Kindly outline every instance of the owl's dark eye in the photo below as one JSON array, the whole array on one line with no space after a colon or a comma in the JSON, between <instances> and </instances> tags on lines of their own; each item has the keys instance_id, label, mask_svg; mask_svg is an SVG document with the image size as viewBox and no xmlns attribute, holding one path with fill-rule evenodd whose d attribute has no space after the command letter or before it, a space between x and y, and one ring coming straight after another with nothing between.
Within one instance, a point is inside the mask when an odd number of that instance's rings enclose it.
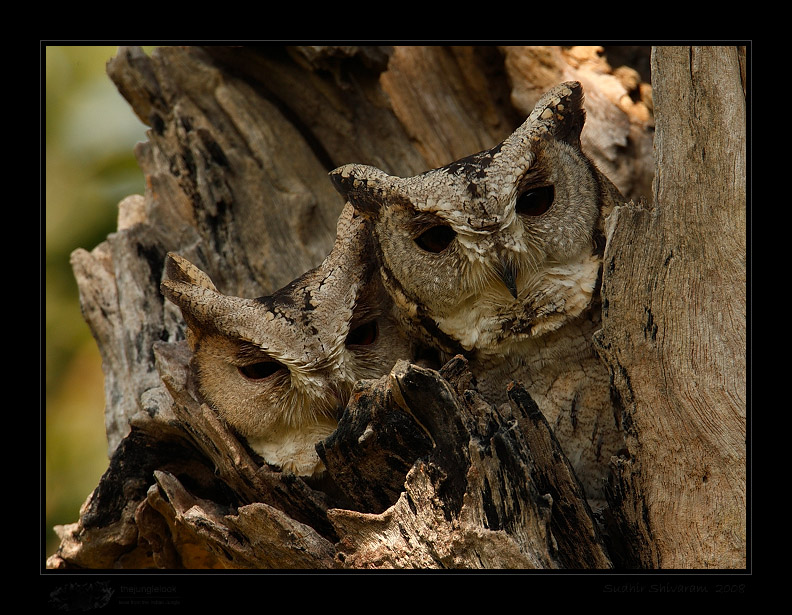
<instances>
[{"instance_id":1,"label":"owl's dark eye","mask_svg":"<svg viewBox=\"0 0 792 615\"><path fill-rule=\"evenodd\" d=\"M270 377L282 370L286 369L285 366L275 361L265 361L237 367L239 372L248 379L253 380L262 380Z\"/></svg>"},{"instance_id":2,"label":"owl's dark eye","mask_svg":"<svg viewBox=\"0 0 792 615\"><path fill-rule=\"evenodd\" d=\"M526 191L518 197L516 204L516 210L518 214L530 216L540 216L549 210L554 201L554 187L551 185Z\"/></svg>"},{"instance_id":3,"label":"owl's dark eye","mask_svg":"<svg viewBox=\"0 0 792 615\"><path fill-rule=\"evenodd\" d=\"M455 231L446 225L437 225L428 229L415 239L415 243L422 249L428 252L435 253L439 253L446 249L456 236Z\"/></svg>"},{"instance_id":4,"label":"owl's dark eye","mask_svg":"<svg viewBox=\"0 0 792 615\"><path fill-rule=\"evenodd\" d=\"M376 341L378 333L377 321L371 321L355 328L350 331L345 341L346 345L370 345Z\"/></svg>"}]
</instances>

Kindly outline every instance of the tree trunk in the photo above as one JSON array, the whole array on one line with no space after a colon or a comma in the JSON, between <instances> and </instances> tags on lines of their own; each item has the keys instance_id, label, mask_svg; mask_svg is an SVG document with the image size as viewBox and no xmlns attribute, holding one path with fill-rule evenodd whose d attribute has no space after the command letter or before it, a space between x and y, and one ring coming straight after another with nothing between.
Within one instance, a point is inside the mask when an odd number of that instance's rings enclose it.
<instances>
[{"instance_id":1,"label":"tree trunk","mask_svg":"<svg viewBox=\"0 0 792 615\"><path fill-rule=\"evenodd\" d=\"M617 209L611 217L603 270L603 326L599 340L622 402L630 457L619 462L614 491L623 499L620 514L636 529L630 552L634 565L669 568L741 568L746 566L746 124L744 50L725 47L659 47L652 55L653 87L657 129L655 140L657 171L654 184L654 203L650 208L630 205Z\"/></svg>"},{"instance_id":2,"label":"tree trunk","mask_svg":"<svg viewBox=\"0 0 792 615\"><path fill-rule=\"evenodd\" d=\"M92 251L78 250L72 256L84 313L103 355L110 467L72 525L57 528L62 542L50 568L500 568L745 567L745 181L744 96L736 50L664 48L653 53L659 173L653 173L651 92L634 69L610 66L596 48L524 47L210 47L157 49L149 58L136 48L122 48L108 66L110 77L151 131L135 151L147 182L146 195L130 197L120 204L118 231ZM181 313L159 294L166 252L177 252L208 273L221 292L247 298L269 294L318 264L331 248L342 203L326 175L346 162L370 163L394 175L411 176L492 146L513 131L547 88L570 78L584 83L588 119L582 137L585 150L630 199L648 194L655 174L655 207L624 205L612 217L603 273L604 319L598 347L609 365L627 429L629 456L614 461L612 513L606 520L592 514L563 451L528 393L517 385L509 391L509 403L495 408L477 393L462 357L436 371L401 361L379 379L359 382L336 432L318 447L334 485L316 483L261 466L212 409L197 400ZM717 89L707 75L730 75Z\"/></svg>"}]
</instances>

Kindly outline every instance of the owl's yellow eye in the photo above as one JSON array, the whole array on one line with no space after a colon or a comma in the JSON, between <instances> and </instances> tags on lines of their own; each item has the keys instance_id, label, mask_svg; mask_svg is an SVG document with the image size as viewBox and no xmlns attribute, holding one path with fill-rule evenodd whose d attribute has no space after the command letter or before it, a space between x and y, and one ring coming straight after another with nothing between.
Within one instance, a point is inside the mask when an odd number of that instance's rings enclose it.
<instances>
[{"instance_id":1,"label":"owl's yellow eye","mask_svg":"<svg viewBox=\"0 0 792 615\"><path fill-rule=\"evenodd\" d=\"M540 216L549 210L554 201L554 187L551 185L526 191L518 197L516 204L516 210L518 214L530 216Z\"/></svg>"},{"instance_id":2,"label":"owl's yellow eye","mask_svg":"<svg viewBox=\"0 0 792 615\"><path fill-rule=\"evenodd\" d=\"M238 367L238 371L246 378L252 380L263 380L268 378L280 371L286 369L283 365L275 361L264 361Z\"/></svg>"},{"instance_id":3,"label":"owl's yellow eye","mask_svg":"<svg viewBox=\"0 0 792 615\"><path fill-rule=\"evenodd\" d=\"M456 232L450 227L446 225L437 225L428 229L415 239L415 243L422 249L428 252L435 253L439 253L446 249L456 236Z\"/></svg>"},{"instance_id":4,"label":"owl's yellow eye","mask_svg":"<svg viewBox=\"0 0 792 615\"><path fill-rule=\"evenodd\" d=\"M350 331L345 342L346 345L370 345L376 341L378 333L377 321L371 321L355 328Z\"/></svg>"}]
</instances>

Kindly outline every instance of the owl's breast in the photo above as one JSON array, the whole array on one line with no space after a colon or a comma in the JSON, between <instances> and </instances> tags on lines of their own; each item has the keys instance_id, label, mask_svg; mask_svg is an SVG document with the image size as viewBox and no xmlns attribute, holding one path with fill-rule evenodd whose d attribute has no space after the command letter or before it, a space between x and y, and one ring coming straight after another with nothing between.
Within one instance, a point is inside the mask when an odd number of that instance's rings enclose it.
<instances>
[{"instance_id":1,"label":"owl's breast","mask_svg":"<svg viewBox=\"0 0 792 615\"><path fill-rule=\"evenodd\" d=\"M434 319L441 331L456 341L467 351L491 346L494 340L494 336L500 328L499 322L503 320L492 303L480 300L466 302L447 316Z\"/></svg>"},{"instance_id":2,"label":"owl's breast","mask_svg":"<svg viewBox=\"0 0 792 615\"><path fill-rule=\"evenodd\" d=\"M438 326L445 334L454 339L467 351L475 351L486 354L505 354L510 351L510 347L522 340L533 337L537 321L535 312L532 308L516 301L506 305L482 301L481 297L475 303L446 317L437 319Z\"/></svg>"}]
</instances>

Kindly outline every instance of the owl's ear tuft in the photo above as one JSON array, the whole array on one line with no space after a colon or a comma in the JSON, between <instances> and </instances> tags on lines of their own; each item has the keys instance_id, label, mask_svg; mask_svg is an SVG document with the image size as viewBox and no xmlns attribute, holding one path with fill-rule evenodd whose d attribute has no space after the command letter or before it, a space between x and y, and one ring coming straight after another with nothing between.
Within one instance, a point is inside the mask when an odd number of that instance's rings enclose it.
<instances>
[{"instance_id":1,"label":"owl's ear tuft","mask_svg":"<svg viewBox=\"0 0 792 615\"><path fill-rule=\"evenodd\" d=\"M188 260L170 251L165 258L165 271L166 279L179 282L183 282L215 291L218 291L209 276Z\"/></svg>"},{"instance_id":2,"label":"owl's ear tuft","mask_svg":"<svg viewBox=\"0 0 792 615\"><path fill-rule=\"evenodd\" d=\"M217 330L218 314L222 312L227 300L216 288L207 274L187 260L173 253L168 253L165 262L165 277L160 286L161 292L167 299L180 308L181 312L190 329L197 333L202 331Z\"/></svg>"},{"instance_id":3,"label":"owl's ear tuft","mask_svg":"<svg viewBox=\"0 0 792 615\"><path fill-rule=\"evenodd\" d=\"M220 335L233 340L245 340L256 344L260 343L258 322L267 322L269 311L266 305L261 304L257 301L223 294L210 288L184 281L165 279L160 286L162 294L180 309L183 317L192 334L199 338L204 335Z\"/></svg>"},{"instance_id":4,"label":"owl's ear tuft","mask_svg":"<svg viewBox=\"0 0 792 615\"><path fill-rule=\"evenodd\" d=\"M557 140L564 142L580 150L580 136L585 123L586 115L583 105L584 97L582 85L576 81L562 83L552 88L540 98L525 124L534 127L539 127L541 131L550 135Z\"/></svg>"},{"instance_id":5,"label":"owl's ear tuft","mask_svg":"<svg viewBox=\"0 0 792 615\"><path fill-rule=\"evenodd\" d=\"M164 279L160 286L161 292L166 298L180 309L189 328L197 333L215 327L211 327L211 312L208 306L209 298L206 293L207 289L202 288L185 281L181 281L177 279Z\"/></svg>"},{"instance_id":6,"label":"owl's ear tuft","mask_svg":"<svg viewBox=\"0 0 792 615\"><path fill-rule=\"evenodd\" d=\"M384 203L388 202L396 196L396 181L399 179L389 175L373 166L357 164L347 164L330 172L330 178L335 188L354 208L356 212L364 215L373 216L378 214Z\"/></svg>"}]
</instances>

